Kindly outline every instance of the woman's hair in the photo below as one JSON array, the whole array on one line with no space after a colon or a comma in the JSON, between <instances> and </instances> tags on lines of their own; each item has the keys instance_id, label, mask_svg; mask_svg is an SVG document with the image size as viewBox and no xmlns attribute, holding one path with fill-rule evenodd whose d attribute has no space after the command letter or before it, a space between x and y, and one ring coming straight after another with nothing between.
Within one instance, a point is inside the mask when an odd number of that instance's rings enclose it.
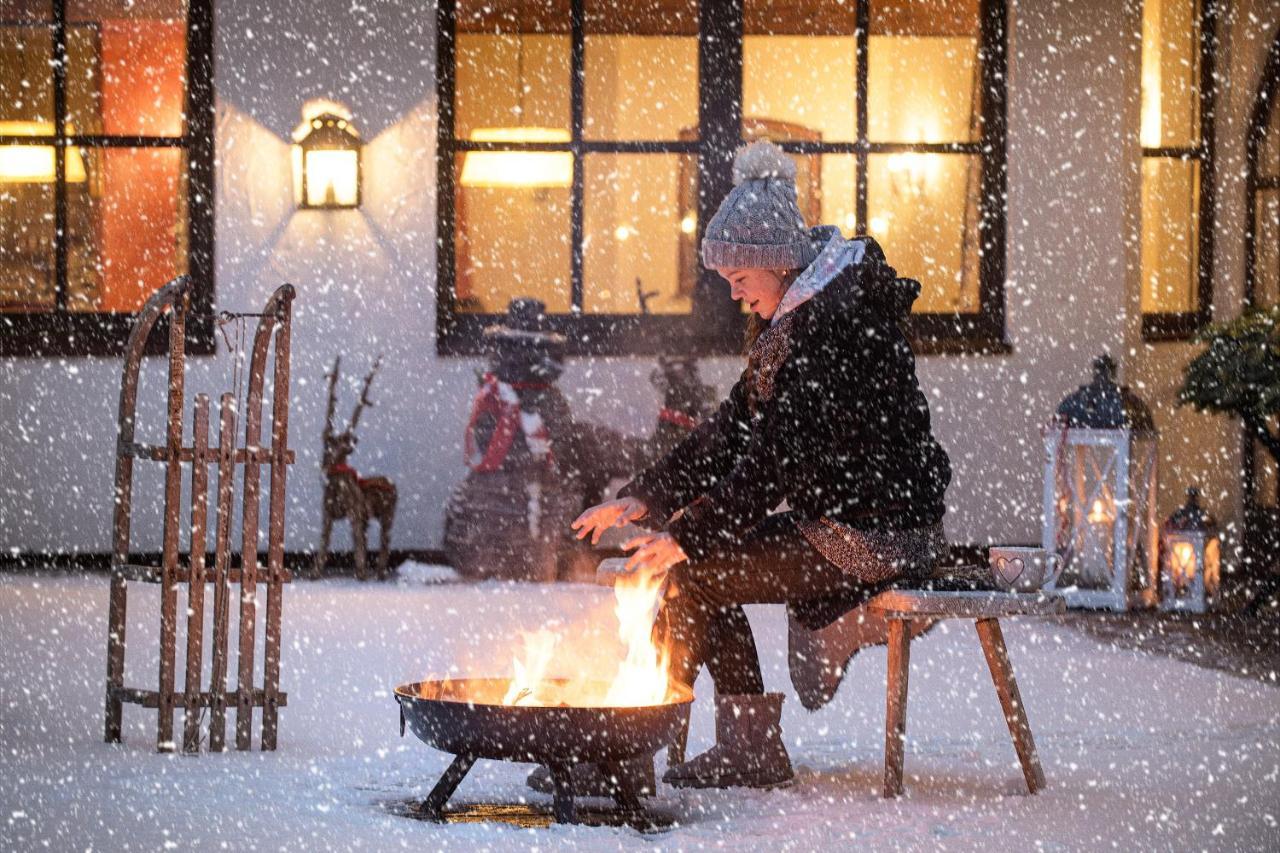
<instances>
[{"instance_id":1,"label":"woman's hair","mask_svg":"<svg viewBox=\"0 0 1280 853\"><path fill-rule=\"evenodd\" d=\"M765 319L754 313L750 313L747 319L744 332L744 347L743 351L745 355L749 355L752 348L759 337L770 325L770 321Z\"/></svg>"}]
</instances>

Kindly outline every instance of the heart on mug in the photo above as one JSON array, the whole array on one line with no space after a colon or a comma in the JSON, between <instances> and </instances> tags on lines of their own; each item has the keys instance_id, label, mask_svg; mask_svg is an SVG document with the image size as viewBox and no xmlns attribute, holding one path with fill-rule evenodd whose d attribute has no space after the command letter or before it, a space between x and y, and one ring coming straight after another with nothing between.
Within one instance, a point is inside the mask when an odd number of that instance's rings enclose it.
<instances>
[{"instance_id":1,"label":"heart on mug","mask_svg":"<svg viewBox=\"0 0 1280 853\"><path fill-rule=\"evenodd\" d=\"M1011 558L1000 556L995 560L994 567L998 578L1005 584L1012 587L1025 571L1025 562L1020 558Z\"/></svg>"}]
</instances>

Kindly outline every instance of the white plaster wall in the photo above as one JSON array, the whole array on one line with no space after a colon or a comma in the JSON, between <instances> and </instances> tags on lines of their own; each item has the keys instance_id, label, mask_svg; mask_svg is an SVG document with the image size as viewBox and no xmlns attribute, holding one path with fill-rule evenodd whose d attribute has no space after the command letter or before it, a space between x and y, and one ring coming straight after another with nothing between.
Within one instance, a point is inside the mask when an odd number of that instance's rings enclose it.
<instances>
[{"instance_id":1,"label":"white plaster wall","mask_svg":"<svg viewBox=\"0 0 1280 853\"><path fill-rule=\"evenodd\" d=\"M444 499L462 473L460 439L479 361L434 356L434 41L431 11L408 3L373 3L355 12L338 2L272 4L235 0L217 4L217 307L256 311L274 286L288 280L297 287L291 440L299 458L290 475L287 548L310 549L317 538L321 482L317 468L326 371L335 353L343 352L347 412L360 375L377 352L386 354L353 463L363 472L391 474L402 498L395 534L396 547L438 547ZM955 475L949 494L948 533L956 542L1028 542L1039 540L1042 451L1039 427L1061 397L1087 378L1091 357L1108 350L1143 381L1147 398L1167 397L1173 363L1149 357L1137 340L1135 227L1138 196L1139 8L1106 0L1010 0L1008 281L1007 324L1011 355L921 358L918 372L932 403L937 433L951 454ZM0 546L11 551L108 551L118 359L15 359L0 364ZM349 105L368 144L365 205L357 212L297 212L291 205L286 141L304 100L327 96ZM632 431L648 429L659 405L647 381L650 359L573 361L561 382L579 414ZM158 465L139 465L135 548L158 548L160 497ZM140 393L144 440L161 436L163 363L151 360ZM221 356L191 360L187 391L216 393L229 385L230 362ZM735 359L706 362L705 375L726 389L737 371ZM1239 488L1228 471L1221 488ZM349 546L344 528L334 546Z\"/></svg>"}]
</instances>

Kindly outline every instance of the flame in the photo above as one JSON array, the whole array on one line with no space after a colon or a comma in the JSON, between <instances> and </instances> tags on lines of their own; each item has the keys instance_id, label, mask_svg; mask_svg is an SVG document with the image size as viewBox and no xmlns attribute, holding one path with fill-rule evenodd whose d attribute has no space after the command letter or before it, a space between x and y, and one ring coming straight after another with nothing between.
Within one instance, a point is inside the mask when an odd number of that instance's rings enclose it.
<instances>
[{"instance_id":1,"label":"flame","mask_svg":"<svg viewBox=\"0 0 1280 853\"><path fill-rule=\"evenodd\" d=\"M616 615L619 622L619 636L628 651L604 700L605 706L638 706L660 704L666 699L669 687L668 667L669 655L666 649L659 649L653 642L652 631L666 576L636 573L618 579L614 586Z\"/></svg>"},{"instance_id":2,"label":"flame","mask_svg":"<svg viewBox=\"0 0 1280 853\"><path fill-rule=\"evenodd\" d=\"M545 629L534 632L523 632L524 650L524 657L523 661L518 657L513 660L514 674L503 700L503 705L532 705L545 704L538 701L538 691L543 682L560 635Z\"/></svg>"},{"instance_id":3,"label":"flame","mask_svg":"<svg viewBox=\"0 0 1280 853\"><path fill-rule=\"evenodd\" d=\"M1088 522L1095 524L1107 524L1110 520L1110 515L1104 503L1101 499L1095 499L1088 516Z\"/></svg>"},{"instance_id":4,"label":"flame","mask_svg":"<svg viewBox=\"0 0 1280 853\"><path fill-rule=\"evenodd\" d=\"M665 574L641 576L637 574L618 578L614 588L615 602L614 613L618 621L618 635L625 649L625 654L606 690L601 690L603 682L590 680L550 680L546 677L556 650L560 646L564 634L546 629L523 633L523 653L513 658L513 675L503 700L503 705L544 706L565 705L603 707L634 707L660 704L670 701L675 692L669 678L670 650L655 643L652 634L657 611L665 588Z\"/></svg>"}]
</instances>

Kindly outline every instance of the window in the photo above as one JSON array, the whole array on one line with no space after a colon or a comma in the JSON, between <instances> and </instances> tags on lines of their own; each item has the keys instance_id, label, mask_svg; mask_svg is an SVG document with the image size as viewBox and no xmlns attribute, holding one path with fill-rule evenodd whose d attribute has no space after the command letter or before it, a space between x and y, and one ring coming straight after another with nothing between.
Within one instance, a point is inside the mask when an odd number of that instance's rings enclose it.
<instances>
[{"instance_id":1,"label":"window","mask_svg":"<svg viewBox=\"0 0 1280 853\"><path fill-rule=\"evenodd\" d=\"M439 346L443 353L478 353L482 327L497 321L512 296L538 296L576 353L737 352L741 343L741 314L717 275L698 264L701 229L731 187L732 152L745 140L773 138L797 161L799 201L809 224L837 224L848 235L872 233L901 273L923 282L910 327L919 351L1000 349L1003 345L1005 142L1005 5L1003 0L912 2L905 0L639 0L625 5L601 0L445 0L439 4Z\"/></svg>"},{"instance_id":2,"label":"window","mask_svg":"<svg viewBox=\"0 0 1280 853\"><path fill-rule=\"evenodd\" d=\"M0 20L0 355L83 355L121 352L134 314L154 290L178 275L191 273L197 284L196 322L188 324L191 351L208 351L212 344L212 121L212 0L154 0L138 4L123 0L8 0Z\"/></svg>"},{"instance_id":3,"label":"window","mask_svg":"<svg viewBox=\"0 0 1280 853\"><path fill-rule=\"evenodd\" d=\"M1273 41L1260 81L1253 106L1247 141L1246 197L1249 205L1250 223L1245 235L1246 263L1245 306L1273 307L1280 304L1280 109L1275 108L1280 92L1280 34ZM1245 430L1243 474L1246 506L1280 506L1280 473L1270 455L1254 437ZM1267 426L1275 428L1274 418Z\"/></svg>"},{"instance_id":4,"label":"window","mask_svg":"<svg viewBox=\"0 0 1280 853\"><path fill-rule=\"evenodd\" d=\"M1214 18L1213 4L1204 5L1198 0L1143 0L1140 142L1142 147L1141 212L1141 306L1145 340L1184 339L1211 319L1213 180L1211 153L1213 142L1212 97Z\"/></svg>"}]
</instances>

